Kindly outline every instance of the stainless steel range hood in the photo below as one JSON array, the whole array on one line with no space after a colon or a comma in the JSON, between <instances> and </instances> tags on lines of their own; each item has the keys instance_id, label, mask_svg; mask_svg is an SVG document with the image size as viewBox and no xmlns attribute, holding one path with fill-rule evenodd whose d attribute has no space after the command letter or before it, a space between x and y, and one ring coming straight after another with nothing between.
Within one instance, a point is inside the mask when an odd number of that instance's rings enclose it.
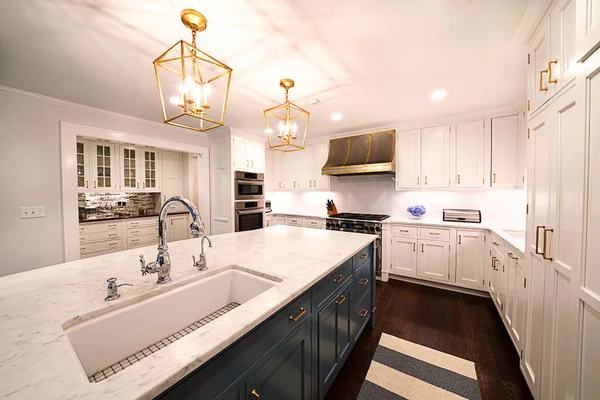
<instances>
[{"instance_id":1,"label":"stainless steel range hood","mask_svg":"<svg viewBox=\"0 0 600 400\"><path fill-rule=\"evenodd\" d=\"M378 174L390 174L395 173L394 159L396 135L395 130L384 131L329 140L329 154L327 162L322 168L322 175L337 175Z\"/></svg>"}]
</instances>

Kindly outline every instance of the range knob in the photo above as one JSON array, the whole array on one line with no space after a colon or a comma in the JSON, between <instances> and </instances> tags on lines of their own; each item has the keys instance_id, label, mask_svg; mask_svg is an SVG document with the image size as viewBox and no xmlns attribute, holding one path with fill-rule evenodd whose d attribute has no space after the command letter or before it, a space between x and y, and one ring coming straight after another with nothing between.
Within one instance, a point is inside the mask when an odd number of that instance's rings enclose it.
<instances>
[{"instance_id":1,"label":"range knob","mask_svg":"<svg viewBox=\"0 0 600 400\"><path fill-rule=\"evenodd\" d=\"M326 229L331 229L332 227L332 223L330 221L326 221Z\"/></svg>"},{"instance_id":2,"label":"range knob","mask_svg":"<svg viewBox=\"0 0 600 400\"><path fill-rule=\"evenodd\" d=\"M375 233L378 234L381 232L381 228L380 226L376 226L375 229Z\"/></svg>"}]
</instances>

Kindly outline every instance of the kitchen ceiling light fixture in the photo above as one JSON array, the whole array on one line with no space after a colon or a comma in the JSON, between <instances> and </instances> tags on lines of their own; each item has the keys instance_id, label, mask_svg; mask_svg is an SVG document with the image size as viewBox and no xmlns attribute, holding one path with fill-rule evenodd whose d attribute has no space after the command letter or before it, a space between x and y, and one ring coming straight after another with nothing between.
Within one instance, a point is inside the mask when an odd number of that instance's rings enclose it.
<instances>
[{"instance_id":1,"label":"kitchen ceiling light fixture","mask_svg":"<svg viewBox=\"0 0 600 400\"><path fill-rule=\"evenodd\" d=\"M288 100L288 92L295 84L292 79L281 79L280 86L285 89L286 95L286 99L284 103L274 107L264 110L265 128L269 143L270 149L286 152L302 150L305 146L307 132L310 113L294 104Z\"/></svg>"},{"instance_id":2,"label":"kitchen ceiling light fixture","mask_svg":"<svg viewBox=\"0 0 600 400\"><path fill-rule=\"evenodd\" d=\"M440 100L446 97L447 96L447 92L443 90L434 90L431 95L431 99L436 100Z\"/></svg>"},{"instance_id":3,"label":"kitchen ceiling light fixture","mask_svg":"<svg viewBox=\"0 0 600 400\"><path fill-rule=\"evenodd\" d=\"M344 116L340 113L334 113L333 115L332 113L331 120L334 121L340 121L343 117Z\"/></svg>"},{"instance_id":4,"label":"kitchen ceiling light fixture","mask_svg":"<svg viewBox=\"0 0 600 400\"><path fill-rule=\"evenodd\" d=\"M185 9L180 13L183 24L192 31L192 40L191 44L181 40L172 46L154 61L154 66L164 120L165 123L202 132L218 127L223 126L229 91L232 69L220 61L198 49L196 45L196 33L206 30L207 20L201 13L191 9Z\"/></svg>"}]
</instances>

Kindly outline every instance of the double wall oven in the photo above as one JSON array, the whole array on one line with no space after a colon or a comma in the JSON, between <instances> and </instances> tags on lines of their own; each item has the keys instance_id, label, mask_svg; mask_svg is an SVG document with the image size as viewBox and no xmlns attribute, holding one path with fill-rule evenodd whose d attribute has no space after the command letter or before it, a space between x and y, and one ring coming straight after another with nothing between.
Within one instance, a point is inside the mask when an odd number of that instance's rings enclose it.
<instances>
[{"instance_id":1,"label":"double wall oven","mask_svg":"<svg viewBox=\"0 0 600 400\"><path fill-rule=\"evenodd\" d=\"M240 171L235 171L235 178L234 186L235 194L234 199L235 227L235 231L238 232L264 228L264 209L265 205L264 198L264 174L251 173Z\"/></svg>"}]
</instances>

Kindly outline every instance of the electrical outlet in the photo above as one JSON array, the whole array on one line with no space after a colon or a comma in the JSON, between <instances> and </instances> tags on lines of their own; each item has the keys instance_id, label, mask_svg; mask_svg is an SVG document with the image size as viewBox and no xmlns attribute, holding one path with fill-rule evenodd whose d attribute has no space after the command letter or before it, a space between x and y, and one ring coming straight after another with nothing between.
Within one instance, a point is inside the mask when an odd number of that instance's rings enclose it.
<instances>
[{"instance_id":1,"label":"electrical outlet","mask_svg":"<svg viewBox=\"0 0 600 400\"><path fill-rule=\"evenodd\" d=\"M45 207L43 206L35 206L31 207L21 207L21 219L36 218L44 218L45 216Z\"/></svg>"}]
</instances>

